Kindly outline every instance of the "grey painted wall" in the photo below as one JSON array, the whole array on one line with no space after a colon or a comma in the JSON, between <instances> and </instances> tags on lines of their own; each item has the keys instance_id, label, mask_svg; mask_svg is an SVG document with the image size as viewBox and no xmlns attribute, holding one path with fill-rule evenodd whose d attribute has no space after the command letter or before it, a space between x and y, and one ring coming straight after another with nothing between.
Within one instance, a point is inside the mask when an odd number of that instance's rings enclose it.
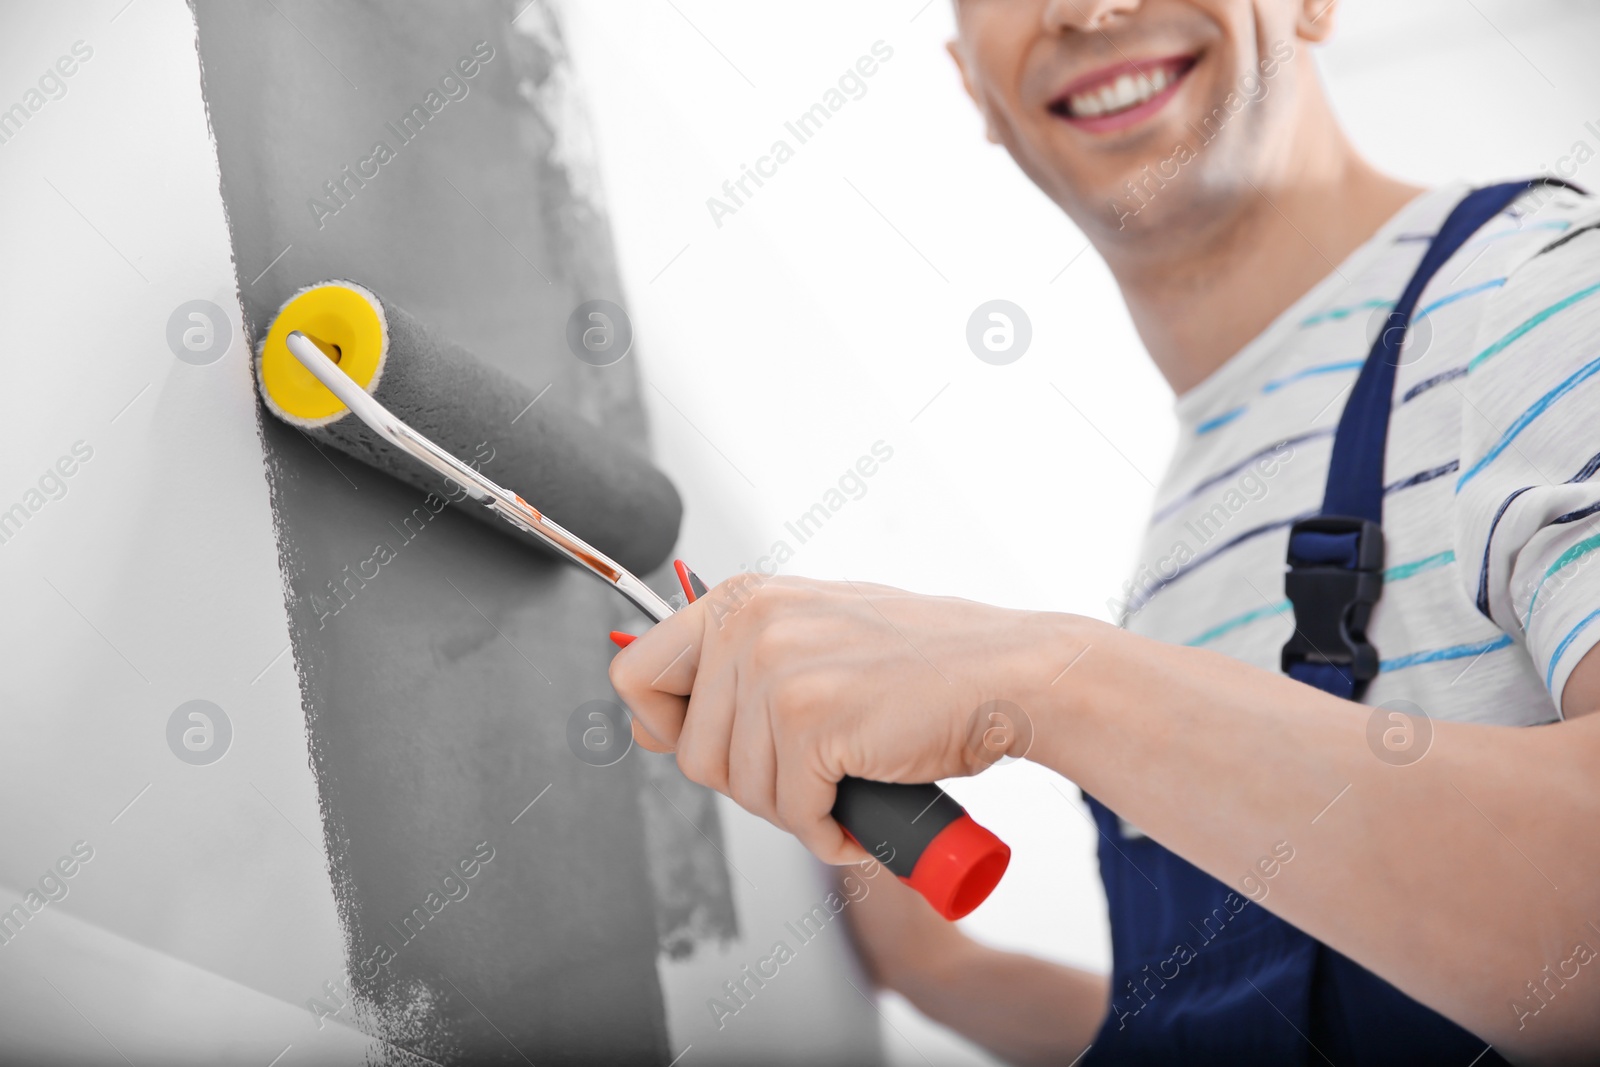
<instances>
[{"instance_id":1,"label":"grey painted wall","mask_svg":"<svg viewBox=\"0 0 1600 1067\"><path fill-rule=\"evenodd\" d=\"M568 751L567 719L583 701L609 697L606 632L630 611L600 585L449 510L406 527L423 494L313 445L299 432L262 417L289 618L356 1002L340 1013L383 1040L441 1062L668 1062L669 1051L655 961L662 944L682 955L704 937L734 934L728 871L715 850L721 835L709 796L678 781L670 764L631 756L608 768L589 767ZM196 3L204 82L247 326L257 340L280 303L298 286L327 277L354 278L537 391L638 447L645 435L632 359L600 369L575 360L564 344L568 314L588 298L620 300L607 229L592 192L564 164L562 101L542 92L564 57L559 40L516 33L510 3L314 3L279 0L274 4ZM369 581L347 577L382 544L394 555ZM431 113L407 141L396 129L415 104ZM328 614L328 582L344 590L338 612ZM324 183L343 181L339 199Z\"/></svg>"}]
</instances>

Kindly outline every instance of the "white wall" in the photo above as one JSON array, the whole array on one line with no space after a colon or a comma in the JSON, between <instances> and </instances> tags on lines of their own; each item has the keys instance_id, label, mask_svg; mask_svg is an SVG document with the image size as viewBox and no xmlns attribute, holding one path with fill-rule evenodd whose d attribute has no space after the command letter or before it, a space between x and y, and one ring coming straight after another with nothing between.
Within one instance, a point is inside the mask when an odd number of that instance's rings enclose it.
<instances>
[{"instance_id":1,"label":"white wall","mask_svg":"<svg viewBox=\"0 0 1600 1067\"><path fill-rule=\"evenodd\" d=\"M982 135L942 46L953 26L946 0L761 6L729 0L612 0L604 5L569 3L569 36L597 123L600 157L662 461L690 502L682 553L708 579L754 563L874 440L890 442L895 456L786 569L815 576L862 578L1019 606L1101 615L1124 575L1172 440L1168 391L1146 362L1107 272L1076 230ZM1581 0L1349 0L1323 64L1337 105L1363 146L1379 163L1422 182L1535 173L1600 128L1600 75L1589 53L1600 29L1600 10ZM966 925L978 937L1084 966L1105 967L1109 951L1090 831L1071 785L1033 766L1014 765L950 788L1015 847L1012 874ZM895 52L851 102L735 214L716 226L705 204L880 39ZM997 296L1021 305L1033 321L1033 347L1018 363L997 368L976 360L963 339L969 313ZM984 1062L889 997L886 1042L896 1063ZM1578 176L1600 186L1600 163Z\"/></svg>"},{"instance_id":2,"label":"white wall","mask_svg":"<svg viewBox=\"0 0 1600 1067\"><path fill-rule=\"evenodd\" d=\"M78 841L93 858L74 868L63 898L40 908L0 949L0 1060L7 1062L262 1062L294 1048L297 1062L362 1062L371 1042L351 1028L318 1025L303 1002L346 974L287 626L229 240L201 93L192 18L180 2L10 5L0 15L0 109L22 100L35 111L0 148L0 322L5 322L6 387L0 391L0 511L20 502L28 514L0 545L0 723L6 731L0 749L0 911L22 903ZM220 760L201 767L180 760L168 743L168 718L191 699L212 701L231 722L232 738ZM167 341L170 314L193 299L215 304L213 360L203 366L179 359ZM25 94L66 55L73 73L30 102Z\"/></svg>"}]
</instances>

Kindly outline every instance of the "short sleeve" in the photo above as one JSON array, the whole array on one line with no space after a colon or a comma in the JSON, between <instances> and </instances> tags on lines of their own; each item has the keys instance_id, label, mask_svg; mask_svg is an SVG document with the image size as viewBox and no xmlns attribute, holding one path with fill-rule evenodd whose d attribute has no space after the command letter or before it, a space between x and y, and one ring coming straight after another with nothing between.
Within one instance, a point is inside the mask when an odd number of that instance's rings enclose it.
<instances>
[{"instance_id":1,"label":"short sleeve","mask_svg":"<svg viewBox=\"0 0 1600 1067\"><path fill-rule=\"evenodd\" d=\"M1503 287L1487 303L1475 343L1453 384L1461 394L1462 429L1456 487L1456 550L1463 582L1478 610L1523 646L1558 706L1570 670L1600 638L1600 368L1600 210L1590 210L1577 218L1563 236L1514 269Z\"/></svg>"}]
</instances>

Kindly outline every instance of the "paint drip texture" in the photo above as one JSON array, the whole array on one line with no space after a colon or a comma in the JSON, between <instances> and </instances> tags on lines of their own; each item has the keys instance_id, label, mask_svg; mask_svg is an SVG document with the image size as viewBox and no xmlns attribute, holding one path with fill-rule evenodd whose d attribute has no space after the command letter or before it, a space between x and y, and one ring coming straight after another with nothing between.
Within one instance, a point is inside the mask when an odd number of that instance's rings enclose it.
<instances>
[{"instance_id":1,"label":"paint drip texture","mask_svg":"<svg viewBox=\"0 0 1600 1067\"><path fill-rule=\"evenodd\" d=\"M349 1005L331 1025L353 1025L370 1037L374 1064L669 1063L670 1050L657 957L737 934L717 812L708 795L633 754L606 768L581 762L566 745L567 720L588 700L610 699L608 631L633 620L633 609L591 576L506 536L428 493L260 411L265 453L295 667L307 728L348 971ZM409 415L447 439L468 396L497 395L472 413L482 433L449 440L471 462L485 438L498 463L536 412L527 461L550 501L504 477L537 508L638 565L666 554L677 525L677 495L637 457L648 441L635 355L603 368L576 359L566 345L567 320L581 303L601 298L626 306L592 179L579 191L562 158L585 138L561 130L578 111L553 87L573 85L553 12L536 0L537 35L511 28L517 4L283 0L265 6L194 0L203 73L247 332L254 347L288 296L319 279L354 278L399 309L424 354L457 351L423 337L447 338L501 378L452 385L445 361L414 380ZM480 846L494 852L459 898L440 906L444 875ZM585 497L583 478L621 491ZM548 386L530 413L511 418Z\"/></svg>"}]
</instances>

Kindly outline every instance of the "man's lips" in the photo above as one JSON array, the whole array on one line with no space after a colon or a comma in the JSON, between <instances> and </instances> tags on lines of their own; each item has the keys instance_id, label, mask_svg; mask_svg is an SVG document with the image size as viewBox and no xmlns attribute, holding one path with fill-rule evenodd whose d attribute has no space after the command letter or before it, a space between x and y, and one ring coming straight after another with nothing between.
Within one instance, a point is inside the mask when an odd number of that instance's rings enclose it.
<instances>
[{"instance_id":1,"label":"man's lips","mask_svg":"<svg viewBox=\"0 0 1600 1067\"><path fill-rule=\"evenodd\" d=\"M1053 114L1089 132L1106 132L1129 128L1160 110L1197 63L1198 56L1176 55L1119 64L1101 69L1074 80L1061 90L1048 107Z\"/></svg>"}]
</instances>

